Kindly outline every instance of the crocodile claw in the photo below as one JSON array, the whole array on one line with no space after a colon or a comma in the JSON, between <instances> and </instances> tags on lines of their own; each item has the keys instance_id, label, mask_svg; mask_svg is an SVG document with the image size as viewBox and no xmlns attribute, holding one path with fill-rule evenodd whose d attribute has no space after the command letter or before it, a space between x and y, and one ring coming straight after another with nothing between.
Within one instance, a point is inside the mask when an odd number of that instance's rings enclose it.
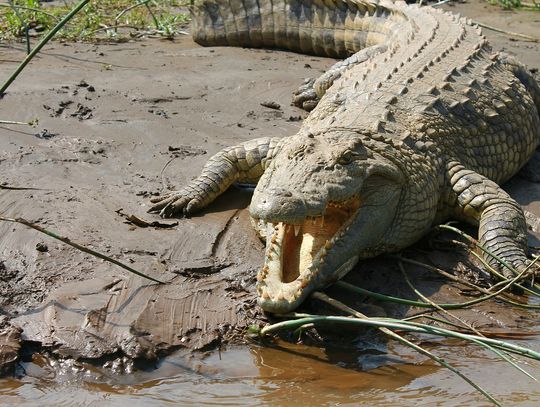
<instances>
[{"instance_id":1,"label":"crocodile claw","mask_svg":"<svg viewBox=\"0 0 540 407\"><path fill-rule=\"evenodd\" d=\"M314 86L315 80L311 78L307 78L304 82L293 94L292 103L296 106L301 108L307 111L310 111L314 109L318 103L320 99L315 91Z\"/></svg>"},{"instance_id":2,"label":"crocodile claw","mask_svg":"<svg viewBox=\"0 0 540 407\"><path fill-rule=\"evenodd\" d=\"M152 199L150 201L155 204L146 211L152 213L158 213L163 218L169 218L176 215L188 215L193 212L198 201L186 191L182 190L178 191L174 191Z\"/></svg>"}]
</instances>

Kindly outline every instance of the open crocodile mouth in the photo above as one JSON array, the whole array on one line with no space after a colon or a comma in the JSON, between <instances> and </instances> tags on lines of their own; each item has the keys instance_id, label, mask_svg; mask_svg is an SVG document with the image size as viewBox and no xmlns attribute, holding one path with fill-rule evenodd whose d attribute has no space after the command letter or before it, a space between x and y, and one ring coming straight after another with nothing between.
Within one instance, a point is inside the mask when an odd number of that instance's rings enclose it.
<instances>
[{"instance_id":1,"label":"open crocodile mouth","mask_svg":"<svg viewBox=\"0 0 540 407\"><path fill-rule=\"evenodd\" d=\"M356 216L361 205L360 196L355 196L344 201L338 202L330 202L321 215L307 218L301 223L294 224L284 223L269 223L265 261L265 265L259 274L257 287L260 297L261 305L266 309L272 307L265 307L264 303L290 302L297 300L305 287L314 283L320 279L318 275L325 262L325 258L345 232Z\"/></svg>"}]
</instances>

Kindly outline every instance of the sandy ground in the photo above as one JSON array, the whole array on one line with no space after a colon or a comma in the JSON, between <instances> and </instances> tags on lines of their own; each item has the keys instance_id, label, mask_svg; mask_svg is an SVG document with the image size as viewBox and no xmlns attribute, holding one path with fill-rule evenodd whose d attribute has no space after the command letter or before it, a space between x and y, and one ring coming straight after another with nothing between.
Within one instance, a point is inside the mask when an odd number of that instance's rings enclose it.
<instances>
[{"instance_id":1,"label":"sandy ground","mask_svg":"<svg viewBox=\"0 0 540 407\"><path fill-rule=\"evenodd\" d=\"M151 222L159 219L146 213L150 196L184 184L197 175L206 160L223 147L260 136L286 136L295 133L306 113L289 105L291 92L307 77L318 76L335 61L279 51L199 47L186 36L173 41L149 40L119 44L50 44L21 75L0 103L0 120L39 120L37 127L0 126L0 213L10 218L23 217L168 283L162 286L131 275L116 266L87 255L18 224L0 223L0 313L6 316L0 321L11 355L17 354L19 341L37 343L60 354L80 358L125 357L151 360L177 348L208 349L241 339L246 327L265 319L255 305L254 278L262 262L263 248L249 224L246 208L251 193L234 187L203 213L192 218L167 221L169 227L138 227L125 218L132 214ZM540 13L510 13L478 2L446 7L490 24L536 36ZM403 296L411 295L391 260L379 259L361 264L348 278L366 287ZM514 54L531 68L540 68L540 45L534 43L510 40L507 36L486 31L494 47ZM531 215L531 244L537 245L540 187L517 179L508 188ZM509 313L499 308L479 307L475 312L479 325L510 327L538 319L530 313ZM432 278L422 271L410 269L422 288L439 300L457 300L463 294L457 287ZM468 272L476 268L467 259L452 252L429 249L427 255L417 255L436 264ZM0 77L5 78L24 56L23 44L0 45ZM390 306L372 312L396 315L407 311ZM279 111L260 105L267 100L281 105ZM365 311L366 305L357 298L347 302Z\"/></svg>"}]
</instances>

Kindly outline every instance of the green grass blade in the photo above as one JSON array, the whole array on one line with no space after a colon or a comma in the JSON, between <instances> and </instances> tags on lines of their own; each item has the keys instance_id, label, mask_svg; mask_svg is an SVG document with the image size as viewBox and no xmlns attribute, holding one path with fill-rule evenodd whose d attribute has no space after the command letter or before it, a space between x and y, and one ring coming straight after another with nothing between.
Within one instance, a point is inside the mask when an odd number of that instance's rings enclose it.
<instances>
[{"instance_id":1,"label":"green grass blade","mask_svg":"<svg viewBox=\"0 0 540 407\"><path fill-rule=\"evenodd\" d=\"M26 66L52 37L72 18L91 0L81 0L72 10L49 31L32 50L11 75L4 83L0 89L0 97L2 96L11 84L18 76Z\"/></svg>"}]
</instances>

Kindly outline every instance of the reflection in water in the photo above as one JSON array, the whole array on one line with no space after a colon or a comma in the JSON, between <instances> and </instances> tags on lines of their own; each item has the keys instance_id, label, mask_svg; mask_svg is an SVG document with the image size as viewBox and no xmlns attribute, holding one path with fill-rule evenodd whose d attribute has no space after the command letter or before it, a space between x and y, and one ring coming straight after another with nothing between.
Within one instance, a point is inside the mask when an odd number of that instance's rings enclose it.
<instances>
[{"instance_id":1,"label":"reflection in water","mask_svg":"<svg viewBox=\"0 0 540 407\"><path fill-rule=\"evenodd\" d=\"M377 358L382 365L384 357L376 353L357 352L353 350L347 353L334 348L330 351L321 349L302 346L295 346L284 343L280 349L257 347L251 348L251 352L259 369L259 379L266 392L257 398L265 405L292 405L300 401L306 405L354 403L365 391L372 391L378 388L384 390L395 389L408 384L416 376L406 372L408 368L418 368L410 365L392 365L364 372L354 368L362 365L362 359ZM425 374L432 370L429 366L424 372L417 371L416 375Z\"/></svg>"},{"instance_id":2,"label":"reflection in water","mask_svg":"<svg viewBox=\"0 0 540 407\"><path fill-rule=\"evenodd\" d=\"M41 357L23 365L27 374L18 379L0 379L0 405L96 405L105 402L107 406L199 405L244 406L351 405L403 406L432 405L486 405L483 399L466 384L446 369L442 369L399 345L390 345L389 353L400 358L382 354L377 345L361 352L356 349L322 349L280 342L274 348L255 346L235 348L201 357L177 354L161 362L157 369L146 372L138 371L129 375L117 375L106 369L100 369L70 361L59 362ZM460 368L507 403L515 405L538 405L540 393L537 383L525 379L515 380L515 371L473 346L445 347L442 341L432 345L433 350L449 361L461 361ZM529 367L530 372L540 377L540 366ZM466 355L466 363L455 354ZM534 347L534 343L522 344Z\"/></svg>"}]
</instances>

